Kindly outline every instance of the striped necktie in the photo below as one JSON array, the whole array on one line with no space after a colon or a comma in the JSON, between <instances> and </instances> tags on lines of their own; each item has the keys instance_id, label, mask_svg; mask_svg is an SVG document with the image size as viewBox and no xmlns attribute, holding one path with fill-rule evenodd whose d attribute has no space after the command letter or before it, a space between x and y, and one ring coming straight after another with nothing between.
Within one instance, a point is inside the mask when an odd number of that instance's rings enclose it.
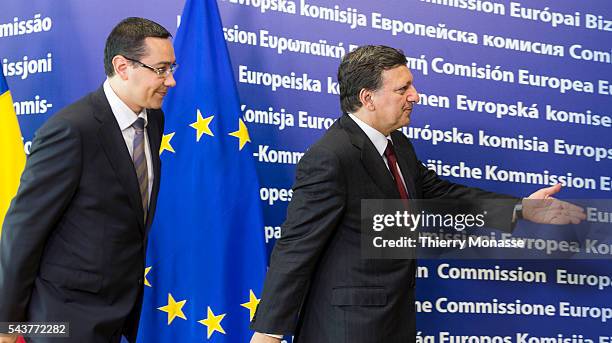
<instances>
[{"instance_id":1,"label":"striped necktie","mask_svg":"<svg viewBox=\"0 0 612 343\"><path fill-rule=\"evenodd\" d=\"M133 161L137 176L140 191L145 223L146 223L146 219L148 210L148 172L147 163L145 155L144 129L145 123L144 118L139 117L133 124L132 126L135 130L135 134L133 142Z\"/></svg>"}]
</instances>

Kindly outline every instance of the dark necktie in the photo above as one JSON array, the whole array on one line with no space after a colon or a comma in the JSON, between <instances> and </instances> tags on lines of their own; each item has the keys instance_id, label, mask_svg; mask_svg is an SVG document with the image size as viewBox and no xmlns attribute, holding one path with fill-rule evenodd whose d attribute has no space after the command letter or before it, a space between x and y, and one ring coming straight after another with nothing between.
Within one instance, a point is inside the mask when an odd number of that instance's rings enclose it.
<instances>
[{"instance_id":1,"label":"dark necktie","mask_svg":"<svg viewBox=\"0 0 612 343\"><path fill-rule=\"evenodd\" d=\"M137 176L144 215L145 223L148 210L148 172L147 163L145 155L144 128L145 123L143 118L138 118L132 126L135 130L135 134L133 142L133 161Z\"/></svg>"},{"instance_id":2,"label":"dark necktie","mask_svg":"<svg viewBox=\"0 0 612 343\"><path fill-rule=\"evenodd\" d=\"M408 195L405 187L402 181L398 168L397 160L393 145L391 140L387 140L388 143L384 153L388 163L389 168L392 174L398 191L401 199L408 199Z\"/></svg>"}]
</instances>

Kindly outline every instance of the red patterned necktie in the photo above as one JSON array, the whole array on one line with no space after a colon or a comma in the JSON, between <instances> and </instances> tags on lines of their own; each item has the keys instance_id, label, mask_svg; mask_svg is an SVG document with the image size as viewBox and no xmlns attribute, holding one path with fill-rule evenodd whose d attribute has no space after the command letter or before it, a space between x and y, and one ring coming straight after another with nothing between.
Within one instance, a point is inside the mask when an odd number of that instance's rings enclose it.
<instances>
[{"instance_id":1,"label":"red patterned necktie","mask_svg":"<svg viewBox=\"0 0 612 343\"><path fill-rule=\"evenodd\" d=\"M398 167L396 155L391 140L387 140L388 143L384 153L388 163L389 168L392 174L398 191L401 199L409 199L408 194L404 185L401 178Z\"/></svg>"}]
</instances>

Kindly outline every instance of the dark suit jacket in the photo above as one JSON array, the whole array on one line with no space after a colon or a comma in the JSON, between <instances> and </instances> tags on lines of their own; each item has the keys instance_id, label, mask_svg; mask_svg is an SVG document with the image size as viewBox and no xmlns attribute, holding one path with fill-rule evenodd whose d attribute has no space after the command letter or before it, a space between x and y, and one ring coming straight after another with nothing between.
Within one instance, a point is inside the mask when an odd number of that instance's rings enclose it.
<instances>
[{"instance_id":1,"label":"dark suit jacket","mask_svg":"<svg viewBox=\"0 0 612 343\"><path fill-rule=\"evenodd\" d=\"M152 190L147 223L145 223L135 169L119 127L101 86L96 92L91 93L54 115L36 133L18 191L5 218L0 243L0 322L41 321L70 321L70 339L58 340L62 342L119 342L121 333L134 337L137 328L142 293L147 231L154 216L160 176L159 148L164 125L163 114L160 110L149 110L147 128L155 180ZM55 340L39 338L31 342L46 342Z\"/></svg>"},{"instance_id":2,"label":"dark suit jacket","mask_svg":"<svg viewBox=\"0 0 612 343\"><path fill-rule=\"evenodd\" d=\"M360 215L362 199L398 199L399 195L387 166L368 137L348 115L343 115L324 136L308 150L298 164L292 201L289 206L287 218L282 227L282 237L277 241L273 251L261 301L250 327L258 332L281 334L295 334L296 343L399 343L414 342L416 334L415 324L414 292L416 260L362 259L360 247ZM409 140L397 130L391 134L400 166L410 197L415 199L440 198L499 198L500 195L451 183L440 179L420 163Z\"/></svg>"}]
</instances>

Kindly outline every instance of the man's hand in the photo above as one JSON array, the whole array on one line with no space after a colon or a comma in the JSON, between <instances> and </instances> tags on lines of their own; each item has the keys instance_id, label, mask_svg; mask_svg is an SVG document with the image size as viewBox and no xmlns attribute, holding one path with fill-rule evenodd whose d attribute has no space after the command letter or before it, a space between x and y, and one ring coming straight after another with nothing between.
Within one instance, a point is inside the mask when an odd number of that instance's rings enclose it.
<instances>
[{"instance_id":1,"label":"man's hand","mask_svg":"<svg viewBox=\"0 0 612 343\"><path fill-rule=\"evenodd\" d=\"M568 224L577 224L587 218L582 208L567 202L556 199L552 196L561 190L561 183L556 185L538 190L522 201L523 209L523 218L536 223L561 225Z\"/></svg>"},{"instance_id":2,"label":"man's hand","mask_svg":"<svg viewBox=\"0 0 612 343\"><path fill-rule=\"evenodd\" d=\"M18 335L14 335L0 334L0 343L14 343L17 341L18 337Z\"/></svg>"},{"instance_id":3,"label":"man's hand","mask_svg":"<svg viewBox=\"0 0 612 343\"><path fill-rule=\"evenodd\" d=\"M251 339L250 343L280 343L281 339L269 336L265 334L257 332L255 332Z\"/></svg>"}]
</instances>

